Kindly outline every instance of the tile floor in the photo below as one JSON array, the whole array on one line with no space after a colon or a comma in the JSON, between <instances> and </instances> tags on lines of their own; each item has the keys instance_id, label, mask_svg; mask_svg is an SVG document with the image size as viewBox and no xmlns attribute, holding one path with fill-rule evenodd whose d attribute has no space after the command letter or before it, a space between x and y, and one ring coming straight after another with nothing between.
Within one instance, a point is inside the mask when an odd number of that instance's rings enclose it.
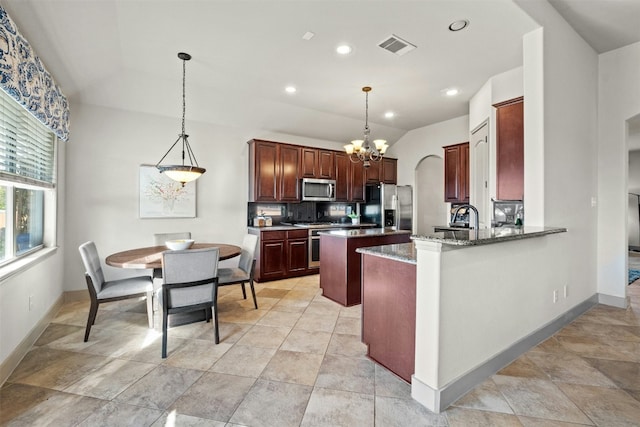
<instances>
[{"instance_id":1,"label":"tile floor","mask_svg":"<svg viewBox=\"0 0 640 427\"><path fill-rule=\"evenodd\" d=\"M640 426L640 280L628 288L632 303L627 310L596 306L567 327L508 366L467 394L442 414L433 414L410 398L410 386L364 356L366 349L360 341L360 307L344 308L322 297L318 287L318 275L257 285L260 309L254 311L251 301L242 301L239 287L222 288L220 303L221 344L213 344L213 326L204 322L169 329L169 358L160 358L160 332L146 328L145 302L127 301L102 306L88 343L82 341L89 304L83 302L67 303L0 390L0 425L23 426L348 426Z\"/></svg>"}]
</instances>

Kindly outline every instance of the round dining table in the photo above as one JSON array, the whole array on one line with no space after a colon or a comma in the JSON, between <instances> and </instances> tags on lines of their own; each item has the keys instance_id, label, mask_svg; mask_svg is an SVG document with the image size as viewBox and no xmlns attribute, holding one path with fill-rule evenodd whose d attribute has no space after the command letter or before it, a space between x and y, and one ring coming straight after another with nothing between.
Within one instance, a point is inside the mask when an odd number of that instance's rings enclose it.
<instances>
[{"instance_id":1,"label":"round dining table","mask_svg":"<svg viewBox=\"0 0 640 427\"><path fill-rule=\"evenodd\" d=\"M168 250L166 246L161 245L127 250L109 255L105 260L106 264L115 267L137 269L162 269L162 253ZM219 260L225 260L240 255L241 251L241 247L233 245L216 243L194 243L189 249L200 249L216 247L219 248Z\"/></svg>"}]
</instances>

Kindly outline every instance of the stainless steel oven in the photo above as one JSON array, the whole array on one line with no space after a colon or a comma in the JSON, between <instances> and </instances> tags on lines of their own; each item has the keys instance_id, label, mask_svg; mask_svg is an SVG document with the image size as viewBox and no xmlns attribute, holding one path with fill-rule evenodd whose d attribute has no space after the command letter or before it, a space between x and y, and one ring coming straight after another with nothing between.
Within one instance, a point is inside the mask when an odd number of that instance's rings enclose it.
<instances>
[{"instance_id":1,"label":"stainless steel oven","mask_svg":"<svg viewBox=\"0 0 640 427\"><path fill-rule=\"evenodd\" d=\"M318 233L321 232L340 230L345 228L329 228L322 227L318 228L309 228L308 232L309 234L309 245L308 268L319 268L320 264L320 237Z\"/></svg>"}]
</instances>

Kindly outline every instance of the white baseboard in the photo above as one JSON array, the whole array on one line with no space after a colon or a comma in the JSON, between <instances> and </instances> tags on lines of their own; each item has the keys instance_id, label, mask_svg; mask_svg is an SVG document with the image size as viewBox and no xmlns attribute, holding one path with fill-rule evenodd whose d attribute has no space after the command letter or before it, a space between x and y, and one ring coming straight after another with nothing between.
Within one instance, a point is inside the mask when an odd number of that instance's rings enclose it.
<instances>
[{"instance_id":1,"label":"white baseboard","mask_svg":"<svg viewBox=\"0 0 640 427\"><path fill-rule=\"evenodd\" d=\"M27 335L13 351L0 365L0 385L4 384L4 383L29 351L53 319L62 306L64 298L62 294L55 302L49 310L38 322Z\"/></svg>"},{"instance_id":2,"label":"white baseboard","mask_svg":"<svg viewBox=\"0 0 640 427\"><path fill-rule=\"evenodd\" d=\"M549 323L516 342L506 349L477 367L440 389L434 389L412 376L412 397L428 409L435 413L439 413L443 411L450 405L500 370L534 347L550 337L577 318L582 314L600 302L598 293L594 295L556 318Z\"/></svg>"}]
</instances>

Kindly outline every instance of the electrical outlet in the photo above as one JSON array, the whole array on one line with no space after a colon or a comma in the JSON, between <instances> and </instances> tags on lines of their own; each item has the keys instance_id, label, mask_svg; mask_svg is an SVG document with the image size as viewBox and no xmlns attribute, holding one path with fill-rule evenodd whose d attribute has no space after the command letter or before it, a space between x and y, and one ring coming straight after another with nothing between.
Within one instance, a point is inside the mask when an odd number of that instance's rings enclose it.
<instances>
[{"instance_id":1,"label":"electrical outlet","mask_svg":"<svg viewBox=\"0 0 640 427\"><path fill-rule=\"evenodd\" d=\"M553 303L557 303L558 299L558 290L554 290L553 293Z\"/></svg>"},{"instance_id":2,"label":"electrical outlet","mask_svg":"<svg viewBox=\"0 0 640 427\"><path fill-rule=\"evenodd\" d=\"M29 311L32 311L33 307L34 300L33 295L30 295L29 298Z\"/></svg>"},{"instance_id":3,"label":"electrical outlet","mask_svg":"<svg viewBox=\"0 0 640 427\"><path fill-rule=\"evenodd\" d=\"M564 298L567 298L568 296L568 285L564 285L563 292Z\"/></svg>"}]
</instances>

